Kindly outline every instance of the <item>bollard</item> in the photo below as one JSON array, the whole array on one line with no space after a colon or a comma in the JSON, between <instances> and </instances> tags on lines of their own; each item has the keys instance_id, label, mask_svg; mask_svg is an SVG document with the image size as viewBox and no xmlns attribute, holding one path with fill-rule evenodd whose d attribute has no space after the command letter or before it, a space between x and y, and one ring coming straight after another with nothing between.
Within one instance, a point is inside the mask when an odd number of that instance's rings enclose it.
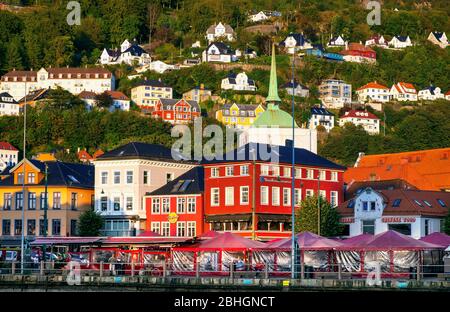
<instances>
[{"instance_id":1,"label":"bollard","mask_svg":"<svg viewBox=\"0 0 450 312\"><path fill-rule=\"evenodd\" d=\"M44 263L42 260L40 263L40 276L43 276L44 274Z\"/></svg>"},{"instance_id":2,"label":"bollard","mask_svg":"<svg viewBox=\"0 0 450 312\"><path fill-rule=\"evenodd\" d=\"M135 273L135 264L133 261L131 264L131 276L134 277Z\"/></svg>"},{"instance_id":3,"label":"bollard","mask_svg":"<svg viewBox=\"0 0 450 312\"><path fill-rule=\"evenodd\" d=\"M103 277L104 263L103 261L100 262L99 275L101 277Z\"/></svg>"},{"instance_id":4,"label":"bollard","mask_svg":"<svg viewBox=\"0 0 450 312\"><path fill-rule=\"evenodd\" d=\"M233 280L234 278L234 267L233 262L230 262L229 269L230 267L230 279Z\"/></svg>"},{"instance_id":5,"label":"bollard","mask_svg":"<svg viewBox=\"0 0 450 312\"><path fill-rule=\"evenodd\" d=\"M11 271L12 275L15 275L16 267L16 261L13 261L11 267Z\"/></svg>"},{"instance_id":6,"label":"bollard","mask_svg":"<svg viewBox=\"0 0 450 312\"><path fill-rule=\"evenodd\" d=\"M268 279L269 277L269 268L267 262L265 265L265 276L264 274L265 279Z\"/></svg>"},{"instance_id":7,"label":"bollard","mask_svg":"<svg viewBox=\"0 0 450 312\"><path fill-rule=\"evenodd\" d=\"M419 265L418 263L417 268L417 277L416 275L417 281L420 281L421 277L420 263Z\"/></svg>"},{"instance_id":8,"label":"bollard","mask_svg":"<svg viewBox=\"0 0 450 312\"><path fill-rule=\"evenodd\" d=\"M338 280L341 280L342 278L342 268L340 263L338 263Z\"/></svg>"}]
</instances>

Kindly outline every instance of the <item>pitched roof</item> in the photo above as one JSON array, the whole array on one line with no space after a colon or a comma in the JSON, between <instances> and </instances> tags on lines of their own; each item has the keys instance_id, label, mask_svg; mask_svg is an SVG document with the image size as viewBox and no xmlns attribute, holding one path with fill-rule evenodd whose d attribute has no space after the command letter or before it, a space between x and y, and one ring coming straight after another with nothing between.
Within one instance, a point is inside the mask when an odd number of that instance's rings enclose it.
<instances>
[{"instance_id":1,"label":"pitched roof","mask_svg":"<svg viewBox=\"0 0 450 312\"><path fill-rule=\"evenodd\" d=\"M54 161L42 162L34 159L26 160L43 173L45 170L45 164L48 164L48 186L68 186L84 188L94 188L95 167L91 165L87 165L74 163L70 163L58 161ZM14 175L10 174L7 178L0 180L0 186L14 186ZM44 185L45 183L43 178L37 185ZM13 170L19 167L20 163L12 169Z\"/></svg>"},{"instance_id":2,"label":"pitched roof","mask_svg":"<svg viewBox=\"0 0 450 312\"><path fill-rule=\"evenodd\" d=\"M36 81L37 77L37 71L22 71L14 70L7 73L1 77L2 79L0 80L5 81L6 79L4 78L12 78L17 77L15 78L20 78L20 82L21 81L23 80L21 79L26 77L26 81Z\"/></svg>"},{"instance_id":3,"label":"pitched roof","mask_svg":"<svg viewBox=\"0 0 450 312\"><path fill-rule=\"evenodd\" d=\"M287 146L271 146L266 144L254 143L249 143L230 152L226 153L219 159L207 160L203 160L204 164L224 163L229 162L250 161L254 160L263 162L270 161L262 157L262 155L269 155L273 154L273 157L277 157L279 163L292 163L292 148ZM296 164L340 170L345 170L346 168L311 152L305 149L299 148L295 148L294 159ZM257 155L254 155L255 151Z\"/></svg>"},{"instance_id":4,"label":"pitched roof","mask_svg":"<svg viewBox=\"0 0 450 312\"><path fill-rule=\"evenodd\" d=\"M403 93L416 94L417 92L413 84L409 83L402 82L398 82L398 83L394 85L395 89L400 93ZM408 91L411 90L413 91Z\"/></svg>"},{"instance_id":5,"label":"pitched roof","mask_svg":"<svg viewBox=\"0 0 450 312\"><path fill-rule=\"evenodd\" d=\"M96 161L100 161L118 159L147 159L163 161L175 162L179 162L172 157L172 153L171 149L161 145L138 142L132 142L127 144L126 144L105 153L99 157L98 157ZM175 154L179 154L177 153L174 151Z\"/></svg>"},{"instance_id":6,"label":"pitched roof","mask_svg":"<svg viewBox=\"0 0 450 312\"><path fill-rule=\"evenodd\" d=\"M441 217L447 215L450 207L450 192L425 191L417 190L393 189L395 190L380 190L374 191L383 196L385 203L386 204L383 211L383 216L409 215L432 216L437 216ZM338 206L339 213L345 216L354 215L354 208L348 208L349 202L355 199L358 195L344 202ZM438 200L442 201L446 207L443 207ZM398 203L398 205L394 205L394 202Z\"/></svg>"},{"instance_id":7,"label":"pitched roof","mask_svg":"<svg viewBox=\"0 0 450 312\"><path fill-rule=\"evenodd\" d=\"M81 150L81 151L77 153L78 158L82 161L83 160L88 160L88 161L93 159L93 157L85 150Z\"/></svg>"},{"instance_id":8,"label":"pitched roof","mask_svg":"<svg viewBox=\"0 0 450 312\"><path fill-rule=\"evenodd\" d=\"M13 145L8 142L0 141L0 150L5 150L18 151L18 149L13 146Z\"/></svg>"},{"instance_id":9,"label":"pitched roof","mask_svg":"<svg viewBox=\"0 0 450 312\"><path fill-rule=\"evenodd\" d=\"M389 90L389 88L385 86L378 83L376 82L378 81L373 81L375 82L370 82L362 86L355 91L359 91L365 89L370 89L368 88L374 89L378 89Z\"/></svg>"},{"instance_id":10,"label":"pitched roof","mask_svg":"<svg viewBox=\"0 0 450 312\"><path fill-rule=\"evenodd\" d=\"M296 46L302 46L306 43L310 43L309 42L305 37L303 34L295 33L290 33L290 34L286 36L286 38L278 45L283 46L285 46L285 41L290 37L294 38L294 39L296 42Z\"/></svg>"},{"instance_id":11,"label":"pitched roof","mask_svg":"<svg viewBox=\"0 0 450 312\"><path fill-rule=\"evenodd\" d=\"M292 88L297 88L299 85L302 89L306 90L309 90L306 86L300 83L299 83L295 80L289 80L289 81L282 85L281 88L287 89Z\"/></svg>"},{"instance_id":12,"label":"pitched roof","mask_svg":"<svg viewBox=\"0 0 450 312\"><path fill-rule=\"evenodd\" d=\"M163 82L164 81L158 80L149 80L145 79L147 80L143 80L136 84L135 87L143 86L147 86L160 87L171 88L171 87Z\"/></svg>"},{"instance_id":13,"label":"pitched roof","mask_svg":"<svg viewBox=\"0 0 450 312\"><path fill-rule=\"evenodd\" d=\"M212 45L216 46L220 53L220 54L224 54L229 55L234 53L234 52L230 46L222 42L212 42L207 48L207 52Z\"/></svg>"},{"instance_id":14,"label":"pitched roof","mask_svg":"<svg viewBox=\"0 0 450 312\"><path fill-rule=\"evenodd\" d=\"M402 36L396 35L393 37L398 38L396 39L402 42L406 42L408 38L408 36Z\"/></svg>"},{"instance_id":15,"label":"pitched roof","mask_svg":"<svg viewBox=\"0 0 450 312\"><path fill-rule=\"evenodd\" d=\"M44 89L40 89L29 92L29 93L17 102L22 103L24 103L26 99L27 102L32 101L37 101L42 100L48 97L50 89L48 88L42 88Z\"/></svg>"},{"instance_id":16,"label":"pitched roof","mask_svg":"<svg viewBox=\"0 0 450 312\"><path fill-rule=\"evenodd\" d=\"M69 73L73 79L78 78L78 75L80 75L80 79L98 79L94 77L96 74L101 75L106 75L108 79L112 77L112 73L105 69L100 67L86 68L78 68L63 67L59 68L49 68L45 70L51 75L53 73L54 77L49 79L68 79ZM62 74L61 78L58 76Z\"/></svg>"},{"instance_id":17,"label":"pitched roof","mask_svg":"<svg viewBox=\"0 0 450 312\"><path fill-rule=\"evenodd\" d=\"M174 108L173 106L182 101L186 102L187 103L192 107L196 109L197 112L200 112L200 107L197 101L192 100L178 99L168 99L160 98L159 101L162 105L163 106L163 110L174 110Z\"/></svg>"},{"instance_id":18,"label":"pitched roof","mask_svg":"<svg viewBox=\"0 0 450 312\"><path fill-rule=\"evenodd\" d=\"M334 116L334 114L330 112L325 108L321 107L311 107L311 114L316 115L333 116Z\"/></svg>"},{"instance_id":19,"label":"pitched roof","mask_svg":"<svg viewBox=\"0 0 450 312\"><path fill-rule=\"evenodd\" d=\"M2 102L2 98L5 97L9 99L9 100L11 100L6 103L13 104L17 104L18 102L14 100L14 98L7 92L4 92L0 93L0 102Z\"/></svg>"},{"instance_id":20,"label":"pitched roof","mask_svg":"<svg viewBox=\"0 0 450 312\"><path fill-rule=\"evenodd\" d=\"M203 193L204 189L204 170L202 166L197 166L161 187L150 193L147 195L176 195L199 194Z\"/></svg>"},{"instance_id":21,"label":"pitched roof","mask_svg":"<svg viewBox=\"0 0 450 312\"><path fill-rule=\"evenodd\" d=\"M374 50L369 47L359 43L350 43L348 46L347 51L356 50L354 51L371 52L375 52Z\"/></svg>"},{"instance_id":22,"label":"pitched roof","mask_svg":"<svg viewBox=\"0 0 450 312\"><path fill-rule=\"evenodd\" d=\"M222 24L225 29L225 34L233 34L234 32L234 31L230 25L223 23ZM207 34L215 34L215 30L218 25L219 24L214 23L214 24L210 26L207 30Z\"/></svg>"},{"instance_id":23,"label":"pitched roof","mask_svg":"<svg viewBox=\"0 0 450 312\"><path fill-rule=\"evenodd\" d=\"M134 43L128 48L128 49L121 53L129 53L133 56L141 56L143 54L147 53L143 48L138 45Z\"/></svg>"},{"instance_id":24,"label":"pitched roof","mask_svg":"<svg viewBox=\"0 0 450 312\"><path fill-rule=\"evenodd\" d=\"M117 100L129 100L129 98L123 93L119 91L105 91L112 99Z\"/></svg>"},{"instance_id":25,"label":"pitched roof","mask_svg":"<svg viewBox=\"0 0 450 312\"><path fill-rule=\"evenodd\" d=\"M402 179L422 190L437 190L450 189L450 148L435 149L388 154L368 155L361 156L356 167L350 168L344 173L344 182L349 183L356 181L387 180L398 179Z\"/></svg>"},{"instance_id":26,"label":"pitched roof","mask_svg":"<svg viewBox=\"0 0 450 312\"><path fill-rule=\"evenodd\" d=\"M444 33L445 32L432 32L432 33L437 40L440 40Z\"/></svg>"},{"instance_id":27,"label":"pitched roof","mask_svg":"<svg viewBox=\"0 0 450 312\"><path fill-rule=\"evenodd\" d=\"M343 116L340 117L340 119L352 118L369 119L374 119L379 120L379 118L371 112L354 110L350 110L350 111L345 112Z\"/></svg>"},{"instance_id":28,"label":"pitched roof","mask_svg":"<svg viewBox=\"0 0 450 312\"><path fill-rule=\"evenodd\" d=\"M85 91L86 90L82 91L82 92L78 94L78 97L82 99L96 99L97 94L95 92L89 91Z\"/></svg>"}]
</instances>

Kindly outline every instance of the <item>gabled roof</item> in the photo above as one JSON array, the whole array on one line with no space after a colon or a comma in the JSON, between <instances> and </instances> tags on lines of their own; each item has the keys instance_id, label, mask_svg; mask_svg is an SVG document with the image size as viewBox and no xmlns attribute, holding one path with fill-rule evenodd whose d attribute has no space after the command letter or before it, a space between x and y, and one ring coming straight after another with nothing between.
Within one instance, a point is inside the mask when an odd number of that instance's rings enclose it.
<instances>
[{"instance_id":1,"label":"gabled roof","mask_svg":"<svg viewBox=\"0 0 450 312\"><path fill-rule=\"evenodd\" d=\"M34 159L26 160L40 172L45 172L45 166L47 163L48 169L48 186L68 186L84 188L94 188L94 175L95 166L57 161L42 162ZM14 176L11 171L10 174L7 178L0 180L0 186L14 186ZM13 171L20 167L23 161L21 162L11 169ZM45 183L44 178L36 185L44 185Z\"/></svg>"},{"instance_id":2,"label":"gabled roof","mask_svg":"<svg viewBox=\"0 0 450 312\"><path fill-rule=\"evenodd\" d=\"M37 77L37 71L22 71L14 70L7 73L1 77L2 82L3 81L7 80L4 78L13 78L15 77L20 79L21 82L23 78L26 78L26 81L32 82L30 81L36 81ZM7 79L9 80L7 81L13 81L11 80Z\"/></svg>"},{"instance_id":3,"label":"gabled roof","mask_svg":"<svg viewBox=\"0 0 450 312\"><path fill-rule=\"evenodd\" d=\"M220 54L229 55L233 54L234 52L229 45L226 44L222 42L213 42L208 45L207 50L209 50L212 45L216 46L220 53Z\"/></svg>"},{"instance_id":4,"label":"gabled roof","mask_svg":"<svg viewBox=\"0 0 450 312\"><path fill-rule=\"evenodd\" d=\"M18 104L18 102L14 100L14 98L7 92L4 92L0 93L0 102L2 102L2 98L5 97L10 99L12 101L10 102L6 102L9 104Z\"/></svg>"},{"instance_id":5,"label":"gabled roof","mask_svg":"<svg viewBox=\"0 0 450 312\"><path fill-rule=\"evenodd\" d=\"M78 96L80 99L90 99L95 100L97 95L95 92L89 91L85 91L85 90L78 94Z\"/></svg>"},{"instance_id":6,"label":"gabled roof","mask_svg":"<svg viewBox=\"0 0 450 312\"><path fill-rule=\"evenodd\" d=\"M18 151L18 149L13 146L13 145L8 142L0 141L0 150L7 150L14 151Z\"/></svg>"},{"instance_id":7,"label":"gabled roof","mask_svg":"<svg viewBox=\"0 0 450 312\"><path fill-rule=\"evenodd\" d=\"M435 95L435 92L436 86L430 85L430 86L420 91L422 91L429 90L430 94Z\"/></svg>"},{"instance_id":8,"label":"gabled roof","mask_svg":"<svg viewBox=\"0 0 450 312\"><path fill-rule=\"evenodd\" d=\"M230 152L226 153L220 157L222 159L206 160L203 161L204 164L208 164L232 162L247 161L256 160L254 161L269 162L260 155L265 155L266 151L269 155L273 152L274 157L277 157L279 163L292 163L292 148L287 146L273 146L273 150L270 145L257 143L249 143ZM345 170L346 168L311 152L305 149L299 148L295 148L294 159L296 164L308 166L326 168L340 170Z\"/></svg>"},{"instance_id":9,"label":"gabled roof","mask_svg":"<svg viewBox=\"0 0 450 312\"><path fill-rule=\"evenodd\" d=\"M17 102L21 103L25 103L25 98L27 102L36 101L42 100L48 97L50 90L51 89L47 89L43 88L45 89L40 89L29 92L26 97L24 97Z\"/></svg>"},{"instance_id":10,"label":"gabled roof","mask_svg":"<svg viewBox=\"0 0 450 312\"><path fill-rule=\"evenodd\" d=\"M129 100L129 98L123 93L119 91L104 91L114 100Z\"/></svg>"},{"instance_id":11,"label":"gabled roof","mask_svg":"<svg viewBox=\"0 0 450 312\"><path fill-rule=\"evenodd\" d=\"M147 195L177 195L198 194L202 194L204 190L204 170L202 166L198 166L188 171L172 181L150 193Z\"/></svg>"},{"instance_id":12,"label":"gabled roof","mask_svg":"<svg viewBox=\"0 0 450 312\"><path fill-rule=\"evenodd\" d=\"M402 42L406 42L408 38L408 36L402 36L396 35L393 37Z\"/></svg>"},{"instance_id":13,"label":"gabled roof","mask_svg":"<svg viewBox=\"0 0 450 312\"><path fill-rule=\"evenodd\" d=\"M311 114L314 115L334 116L334 114L330 112L326 109L322 107L312 107L311 110Z\"/></svg>"},{"instance_id":14,"label":"gabled roof","mask_svg":"<svg viewBox=\"0 0 450 312\"><path fill-rule=\"evenodd\" d=\"M365 89L376 89L389 90L389 88L385 86L378 83L376 82L378 81L373 81L375 82L370 82L362 86L355 91L359 91Z\"/></svg>"},{"instance_id":15,"label":"gabled roof","mask_svg":"<svg viewBox=\"0 0 450 312\"><path fill-rule=\"evenodd\" d=\"M175 160L172 156L171 149L161 145L138 142L131 142L105 153L99 157L98 157L96 161L112 160L117 159L146 159L163 161L176 162L180 162ZM177 154L179 153L173 152Z\"/></svg>"},{"instance_id":16,"label":"gabled roof","mask_svg":"<svg viewBox=\"0 0 450 312\"><path fill-rule=\"evenodd\" d=\"M433 36L438 40L440 40L444 33L445 32L432 32Z\"/></svg>"},{"instance_id":17,"label":"gabled roof","mask_svg":"<svg viewBox=\"0 0 450 312\"><path fill-rule=\"evenodd\" d=\"M139 82L133 87L145 86L162 87L167 88L171 88L171 87L163 82L164 81L158 80L143 80Z\"/></svg>"},{"instance_id":18,"label":"gabled roof","mask_svg":"<svg viewBox=\"0 0 450 312\"><path fill-rule=\"evenodd\" d=\"M393 86L399 93L405 93L416 94L417 92L415 88L411 83L399 82ZM410 89L414 91L411 92L406 89Z\"/></svg>"},{"instance_id":19,"label":"gabled roof","mask_svg":"<svg viewBox=\"0 0 450 312\"><path fill-rule=\"evenodd\" d=\"M77 153L77 155L80 161L81 160L86 160L88 161L93 159L93 157L85 150L81 150L81 151Z\"/></svg>"},{"instance_id":20,"label":"gabled roof","mask_svg":"<svg viewBox=\"0 0 450 312\"><path fill-rule=\"evenodd\" d=\"M290 37L294 38L294 39L296 42L296 46L302 46L306 43L310 43L309 42L305 37L303 34L295 33L290 33L290 34L286 36L286 38L278 45L283 46L285 46L285 41Z\"/></svg>"},{"instance_id":21,"label":"gabled roof","mask_svg":"<svg viewBox=\"0 0 450 312\"><path fill-rule=\"evenodd\" d=\"M351 118L370 119L374 119L379 120L379 118L375 115L371 113L366 111L351 110L346 112L345 112L343 116L340 117L340 119Z\"/></svg>"},{"instance_id":22,"label":"gabled roof","mask_svg":"<svg viewBox=\"0 0 450 312\"><path fill-rule=\"evenodd\" d=\"M133 56L137 56L139 57L143 54L147 53L143 48L138 45L134 43L129 47L129 48L122 53L129 53Z\"/></svg>"},{"instance_id":23,"label":"gabled roof","mask_svg":"<svg viewBox=\"0 0 450 312\"><path fill-rule=\"evenodd\" d=\"M230 25L224 23L220 23L224 26L225 30L225 34L233 34L234 32L234 31ZM219 24L214 23L214 24L210 26L207 30L207 34L215 34L215 30L218 25Z\"/></svg>"},{"instance_id":24,"label":"gabled roof","mask_svg":"<svg viewBox=\"0 0 450 312\"><path fill-rule=\"evenodd\" d=\"M192 107L196 109L197 112L200 112L200 107L197 101L192 100L178 99L168 99L160 98L159 101L162 105L162 109L165 110L174 110L174 105L175 105L181 101L183 101L187 103ZM170 105L170 109L169 107Z\"/></svg>"},{"instance_id":25,"label":"gabled roof","mask_svg":"<svg viewBox=\"0 0 450 312\"><path fill-rule=\"evenodd\" d=\"M297 88L299 85L302 89L306 90L309 90L306 86L300 83L299 83L295 80L290 80L281 86L281 88L288 89Z\"/></svg>"}]
</instances>

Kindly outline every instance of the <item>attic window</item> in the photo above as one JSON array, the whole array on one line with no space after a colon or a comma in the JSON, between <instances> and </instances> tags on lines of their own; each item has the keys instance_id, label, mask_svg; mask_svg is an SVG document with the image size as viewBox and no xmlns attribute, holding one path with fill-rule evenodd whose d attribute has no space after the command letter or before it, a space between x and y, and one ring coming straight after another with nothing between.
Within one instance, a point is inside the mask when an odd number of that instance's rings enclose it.
<instances>
[{"instance_id":1,"label":"attic window","mask_svg":"<svg viewBox=\"0 0 450 312\"><path fill-rule=\"evenodd\" d=\"M68 175L68 177L72 182L77 183L81 183L72 175Z\"/></svg>"},{"instance_id":2,"label":"attic window","mask_svg":"<svg viewBox=\"0 0 450 312\"><path fill-rule=\"evenodd\" d=\"M432 206L427 200L423 200L423 201L428 207L432 207Z\"/></svg>"},{"instance_id":3,"label":"attic window","mask_svg":"<svg viewBox=\"0 0 450 312\"><path fill-rule=\"evenodd\" d=\"M120 151L118 155L121 156L125 153L124 152L123 150L121 151Z\"/></svg>"},{"instance_id":4,"label":"attic window","mask_svg":"<svg viewBox=\"0 0 450 312\"><path fill-rule=\"evenodd\" d=\"M395 199L393 202L392 207L399 207L401 202L401 199Z\"/></svg>"},{"instance_id":5,"label":"attic window","mask_svg":"<svg viewBox=\"0 0 450 312\"><path fill-rule=\"evenodd\" d=\"M171 193L177 192L183 183L185 181L181 180L177 182L174 186L171 191Z\"/></svg>"},{"instance_id":6,"label":"attic window","mask_svg":"<svg viewBox=\"0 0 450 312\"><path fill-rule=\"evenodd\" d=\"M355 205L355 201L352 199L348 202L347 207L348 208L353 209Z\"/></svg>"},{"instance_id":7,"label":"attic window","mask_svg":"<svg viewBox=\"0 0 450 312\"><path fill-rule=\"evenodd\" d=\"M444 208L447 207L446 203L441 199L437 199L437 201L440 205L440 206Z\"/></svg>"},{"instance_id":8,"label":"attic window","mask_svg":"<svg viewBox=\"0 0 450 312\"><path fill-rule=\"evenodd\" d=\"M418 205L422 207L423 207L422 203L418 200L416 199L413 201Z\"/></svg>"},{"instance_id":9,"label":"attic window","mask_svg":"<svg viewBox=\"0 0 450 312\"><path fill-rule=\"evenodd\" d=\"M186 180L186 182L185 180L180 188L181 193L182 192L185 191L192 181L193 180Z\"/></svg>"}]
</instances>

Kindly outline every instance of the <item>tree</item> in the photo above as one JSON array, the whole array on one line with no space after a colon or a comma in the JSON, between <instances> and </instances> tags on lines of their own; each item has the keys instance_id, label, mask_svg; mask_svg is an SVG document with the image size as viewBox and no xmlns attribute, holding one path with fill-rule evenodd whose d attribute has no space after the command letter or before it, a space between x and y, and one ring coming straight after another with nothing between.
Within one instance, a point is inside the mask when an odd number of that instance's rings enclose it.
<instances>
[{"instance_id":1,"label":"tree","mask_svg":"<svg viewBox=\"0 0 450 312\"><path fill-rule=\"evenodd\" d=\"M23 69L23 65L22 48L21 49L22 44L20 38L17 36L12 39L7 47L6 52L6 58L7 62L6 67L5 69L9 70L13 70L14 69L19 70Z\"/></svg>"},{"instance_id":2,"label":"tree","mask_svg":"<svg viewBox=\"0 0 450 312\"><path fill-rule=\"evenodd\" d=\"M152 33L155 27L157 21L160 14L161 9L159 3L155 2L150 2L147 7L148 14L148 18L149 38L149 44L151 44Z\"/></svg>"},{"instance_id":3,"label":"tree","mask_svg":"<svg viewBox=\"0 0 450 312\"><path fill-rule=\"evenodd\" d=\"M110 108L113 103L113 99L112 98L108 93L104 92L95 96L95 103L97 107L102 108Z\"/></svg>"},{"instance_id":4,"label":"tree","mask_svg":"<svg viewBox=\"0 0 450 312\"><path fill-rule=\"evenodd\" d=\"M450 209L449 212L444 221L444 232L448 235L450 235Z\"/></svg>"},{"instance_id":5,"label":"tree","mask_svg":"<svg viewBox=\"0 0 450 312\"><path fill-rule=\"evenodd\" d=\"M307 198L302 201L299 208L296 213L295 231L297 232L310 231L308 232L318 233L318 196L313 196ZM320 230L320 235L325 236L335 236L341 234L341 226L339 222L339 215L336 209L329 204L323 197L320 197L320 221L321 225Z\"/></svg>"},{"instance_id":6,"label":"tree","mask_svg":"<svg viewBox=\"0 0 450 312\"><path fill-rule=\"evenodd\" d=\"M92 209L89 209L81 214L78 221L78 236L87 236L94 237L100 235L100 231L103 226L104 221L102 217Z\"/></svg>"}]
</instances>

